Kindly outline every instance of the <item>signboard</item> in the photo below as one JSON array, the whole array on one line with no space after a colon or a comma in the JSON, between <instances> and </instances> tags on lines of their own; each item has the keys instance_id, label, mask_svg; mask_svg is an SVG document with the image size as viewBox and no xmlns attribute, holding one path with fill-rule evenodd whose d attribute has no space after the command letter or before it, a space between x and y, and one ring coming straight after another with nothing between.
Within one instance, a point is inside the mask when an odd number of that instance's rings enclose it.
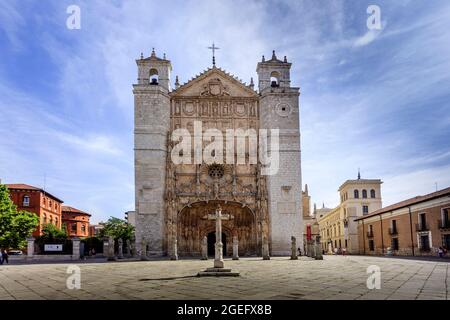
<instances>
[{"instance_id":1,"label":"signboard","mask_svg":"<svg viewBox=\"0 0 450 320\"><path fill-rule=\"evenodd\" d=\"M44 247L44 251L62 251L63 249L63 245L61 244L45 244Z\"/></svg>"}]
</instances>

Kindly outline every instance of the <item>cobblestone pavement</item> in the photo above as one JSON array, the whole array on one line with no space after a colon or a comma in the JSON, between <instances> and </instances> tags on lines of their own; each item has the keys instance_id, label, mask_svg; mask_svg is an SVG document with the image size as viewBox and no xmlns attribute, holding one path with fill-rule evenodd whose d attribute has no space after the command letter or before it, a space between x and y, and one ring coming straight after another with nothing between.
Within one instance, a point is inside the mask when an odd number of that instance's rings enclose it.
<instances>
[{"instance_id":1,"label":"cobblestone pavement","mask_svg":"<svg viewBox=\"0 0 450 320\"><path fill-rule=\"evenodd\" d=\"M297 261L282 257L273 258L269 261L264 261L259 258L245 258L238 261L226 260L226 266L241 272L240 277L196 277L197 272L211 266L212 260L147 261L96 263L81 263L81 288L69 290L66 286L68 263L56 264L32 264L0 266L0 299L177 299L445 299L449 300L450 274L449 262L425 261L378 257L348 256L325 256L323 261L315 261L303 257ZM371 265L378 265L381 270L381 289L368 289L366 283L368 276L367 267Z\"/></svg>"}]
</instances>

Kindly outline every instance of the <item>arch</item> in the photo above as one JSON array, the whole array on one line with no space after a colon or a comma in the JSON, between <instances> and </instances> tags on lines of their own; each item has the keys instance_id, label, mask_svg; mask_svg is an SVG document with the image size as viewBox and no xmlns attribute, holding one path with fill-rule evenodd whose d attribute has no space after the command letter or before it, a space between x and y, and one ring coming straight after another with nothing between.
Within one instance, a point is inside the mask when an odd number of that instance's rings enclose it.
<instances>
[{"instance_id":1,"label":"arch","mask_svg":"<svg viewBox=\"0 0 450 320\"><path fill-rule=\"evenodd\" d=\"M152 85L158 85L159 81L159 77L158 70L154 68L153 68L149 70L149 83Z\"/></svg>"},{"instance_id":2,"label":"arch","mask_svg":"<svg viewBox=\"0 0 450 320\"><path fill-rule=\"evenodd\" d=\"M355 199L359 198L359 191L355 189L354 192L354 198L357 198Z\"/></svg>"},{"instance_id":3,"label":"arch","mask_svg":"<svg viewBox=\"0 0 450 320\"><path fill-rule=\"evenodd\" d=\"M271 87L279 87L280 83L280 73L276 71L272 71L270 75L270 79Z\"/></svg>"},{"instance_id":4,"label":"arch","mask_svg":"<svg viewBox=\"0 0 450 320\"><path fill-rule=\"evenodd\" d=\"M367 198L367 191L368 190L364 189L362 191L362 198Z\"/></svg>"},{"instance_id":5,"label":"arch","mask_svg":"<svg viewBox=\"0 0 450 320\"><path fill-rule=\"evenodd\" d=\"M232 255L232 242L233 236L238 236L240 251L245 255L252 255L256 254L257 248L257 235L258 231L257 220L253 211L247 206L242 203L234 201L212 200L210 201L198 201L185 206L177 213L176 231L178 243L178 251L180 256L196 256L201 254L201 243L203 238L216 229L215 220L208 219L208 214L214 213L219 203L223 214L229 214L233 216L233 220L224 220L222 223L222 231L226 236L226 253L224 250L224 255Z\"/></svg>"},{"instance_id":6,"label":"arch","mask_svg":"<svg viewBox=\"0 0 450 320\"><path fill-rule=\"evenodd\" d=\"M371 198L376 198L376 193L374 189L372 189L371 188L370 193Z\"/></svg>"}]
</instances>

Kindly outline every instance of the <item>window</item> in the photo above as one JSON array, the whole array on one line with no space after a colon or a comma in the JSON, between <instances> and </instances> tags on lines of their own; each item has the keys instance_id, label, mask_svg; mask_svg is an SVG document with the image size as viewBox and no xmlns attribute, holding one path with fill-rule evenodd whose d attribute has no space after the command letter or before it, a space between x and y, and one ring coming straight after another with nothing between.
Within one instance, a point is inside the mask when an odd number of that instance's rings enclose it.
<instances>
[{"instance_id":1,"label":"window","mask_svg":"<svg viewBox=\"0 0 450 320\"><path fill-rule=\"evenodd\" d=\"M279 87L279 80L280 76L278 72L274 71L273 71L270 76L270 79L271 87Z\"/></svg>"},{"instance_id":2,"label":"window","mask_svg":"<svg viewBox=\"0 0 450 320\"><path fill-rule=\"evenodd\" d=\"M373 188L370 192L371 199L372 198L376 198L375 190Z\"/></svg>"},{"instance_id":3,"label":"window","mask_svg":"<svg viewBox=\"0 0 450 320\"><path fill-rule=\"evenodd\" d=\"M83 223L81 226L81 232L84 234L86 231L86 227Z\"/></svg>"},{"instance_id":4,"label":"window","mask_svg":"<svg viewBox=\"0 0 450 320\"><path fill-rule=\"evenodd\" d=\"M74 224L71 224L71 232L76 232L77 231L77 227L76 223L72 223Z\"/></svg>"},{"instance_id":5,"label":"window","mask_svg":"<svg viewBox=\"0 0 450 320\"><path fill-rule=\"evenodd\" d=\"M399 243L398 238L393 238L391 242L391 249L394 250L398 251L399 249Z\"/></svg>"},{"instance_id":6,"label":"window","mask_svg":"<svg viewBox=\"0 0 450 320\"><path fill-rule=\"evenodd\" d=\"M53 224L53 218L54 217L50 216L49 223L52 224Z\"/></svg>"},{"instance_id":7,"label":"window","mask_svg":"<svg viewBox=\"0 0 450 320\"><path fill-rule=\"evenodd\" d=\"M43 224L46 224L47 222L47 218L45 214L43 216Z\"/></svg>"},{"instance_id":8,"label":"window","mask_svg":"<svg viewBox=\"0 0 450 320\"><path fill-rule=\"evenodd\" d=\"M359 191L358 190L354 190L354 198L359 198Z\"/></svg>"},{"instance_id":9,"label":"window","mask_svg":"<svg viewBox=\"0 0 450 320\"><path fill-rule=\"evenodd\" d=\"M430 249L429 237L428 235L424 235L420 237L420 247L421 251L429 251Z\"/></svg>"},{"instance_id":10,"label":"window","mask_svg":"<svg viewBox=\"0 0 450 320\"><path fill-rule=\"evenodd\" d=\"M23 207L28 207L30 204L30 197L27 195L26 194L23 198L23 204L22 202Z\"/></svg>"},{"instance_id":11,"label":"window","mask_svg":"<svg viewBox=\"0 0 450 320\"><path fill-rule=\"evenodd\" d=\"M49 203L49 207L51 210L52 206L52 201L50 199Z\"/></svg>"},{"instance_id":12,"label":"window","mask_svg":"<svg viewBox=\"0 0 450 320\"><path fill-rule=\"evenodd\" d=\"M345 243L345 248L347 248L348 244L348 240L346 238Z\"/></svg>"},{"instance_id":13,"label":"window","mask_svg":"<svg viewBox=\"0 0 450 320\"><path fill-rule=\"evenodd\" d=\"M363 211L363 214L368 214L369 212L369 207L367 205L363 205L362 207Z\"/></svg>"},{"instance_id":14,"label":"window","mask_svg":"<svg viewBox=\"0 0 450 320\"><path fill-rule=\"evenodd\" d=\"M159 81L158 72L156 69L150 69L149 74L149 81L151 85L158 85L158 79Z\"/></svg>"},{"instance_id":15,"label":"window","mask_svg":"<svg viewBox=\"0 0 450 320\"><path fill-rule=\"evenodd\" d=\"M367 198L367 190L363 189L365 190L362 190L362 198Z\"/></svg>"},{"instance_id":16,"label":"window","mask_svg":"<svg viewBox=\"0 0 450 320\"><path fill-rule=\"evenodd\" d=\"M374 240L369 240L368 242L369 246L369 250L372 251L374 251Z\"/></svg>"}]
</instances>

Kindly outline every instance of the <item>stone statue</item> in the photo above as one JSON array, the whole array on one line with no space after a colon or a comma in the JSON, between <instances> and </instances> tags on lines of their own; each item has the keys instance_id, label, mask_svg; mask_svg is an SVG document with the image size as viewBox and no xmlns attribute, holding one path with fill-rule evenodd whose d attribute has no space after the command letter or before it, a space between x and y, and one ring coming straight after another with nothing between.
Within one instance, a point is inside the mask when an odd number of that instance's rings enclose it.
<instances>
[{"instance_id":1,"label":"stone statue","mask_svg":"<svg viewBox=\"0 0 450 320\"><path fill-rule=\"evenodd\" d=\"M177 237L174 235L172 239L172 251L171 260L178 260L177 245Z\"/></svg>"},{"instance_id":2,"label":"stone statue","mask_svg":"<svg viewBox=\"0 0 450 320\"><path fill-rule=\"evenodd\" d=\"M123 259L123 241L120 237L118 240L118 259Z\"/></svg>"},{"instance_id":3,"label":"stone statue","mask_svg":"<svg viewBox=\"0 0 450 320\"><path fill-rule=\"evenodd\" d=\"M141 260L148 260L147 253L147 243L145 239L143 238L141 242Z\"/></svg>"},{"instance_id":4,"label":"stone statue","mask_svg":"<svg viewBox=\"0 0 450 320\"><path fill-rule=\"evenodd\" d=\"M298 260L297 251L296 238L293 236L291 236L291 258L289 259L294 260Z\"/></svg>"},{"instance_id":5,"label":"stone statue","mask_svg":"<svg viewBox=\"0 0 450 320\"><path fill-rule=\"evenodd\" d=\"M207 236L204 236L201 244L201 248L202 260L207 260L208 258L208 249L207 240Z\"/></svg>"},{"instance_id":6,"label":"stone statue","mask_svg":"<svg viewBox=\"0 0 450 320\"><path fill-rule=\"evenodd\" d=\"M131 257L131 242L128 238L126 241L126 248L127 254L126 254L128 258Z\"/></svg>"},{"instance_id":7,"label":"stone statue","mask_svg":"<svg viewBox=\"0 0 450 320\"><path fill-rule=\"evenodd\" d=\"M231 259L235 260L239 260L238 249L239 243L238 238L239 237L235 236L233 238L233 258Z\"/></svg>"},{"instance_id":8,"label":"stone statue","mask_svg":"<svg viewBox=\"0 0 450 320\"><path fill-rule=\"evenodd\" d=\"M264 237L263 240L262 248L262 252L263 260L270 260L269 247L269 245L267 237Z\"/></svg>"},{"instance_id":9,"label":"stone statue","mask_svg":"<svg viewBox=\"0 0 450 320\"><path fill-rule=\"evenodd\" d=\"M114 261L116 260L115 253L115 245L114 238L111 236L109 236L108 239L108 251L107 256L108 256L107 260L110 261Z\"/></svg>"},{"instance_id":10,"label":"stone statue","mask_svg":"<svg viewBox=\"0 0 450 320\"><path fill-rule=\"evenodd\" d=\"M316 241L315 246L316 250L315 259L318 260L323 260L322 250L321 248L321 244L320 242L321 238L319 234L317 237L316 235Z\"/></svg>"}]
</instances>

